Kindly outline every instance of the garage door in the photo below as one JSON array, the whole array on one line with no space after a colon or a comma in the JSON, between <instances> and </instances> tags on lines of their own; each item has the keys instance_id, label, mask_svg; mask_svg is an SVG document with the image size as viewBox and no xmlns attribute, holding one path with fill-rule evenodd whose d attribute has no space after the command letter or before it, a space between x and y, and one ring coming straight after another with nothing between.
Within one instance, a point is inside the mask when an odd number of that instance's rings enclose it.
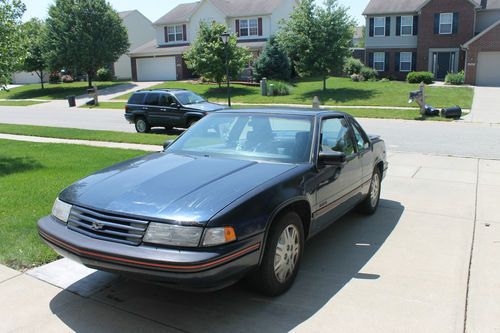
<instances>
[{"instance_id":1,"label":"garage door","mask_svg":"<svg viewBox=\"0 0 500 333\"><path fill-rule=\"evenodd\" d=\"M476 80L476 85L491 86L500 86L500 52L480 52L478 55L477 65Z\"/></svg>"},{"instance_id":2,"label":"garage door","mask_svg":"<svg viewBox=\"0 0 500 333\"><path fill-rule=\"evenodd\" d=\"M137 59L137 77L138 81L161 81L176 80L176 68L175 57L159 57L157 58L141 58Z\"/></svg>"}]
</instances>

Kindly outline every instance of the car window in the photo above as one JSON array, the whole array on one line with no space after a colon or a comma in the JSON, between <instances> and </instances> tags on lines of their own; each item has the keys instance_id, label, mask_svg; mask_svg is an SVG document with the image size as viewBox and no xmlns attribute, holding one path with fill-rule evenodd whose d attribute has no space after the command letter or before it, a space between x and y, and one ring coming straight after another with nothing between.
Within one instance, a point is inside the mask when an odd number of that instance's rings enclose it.
<instances>
[{"instance_id":1,"label":"car window","mask_svg":"<svg viewBox=\"0 0 500 333\"><path fill-rule=\"evenodd\" d=\"M312 118L307 116L286 116L243 114L213 114L202 119L193 127L179 138L173 145L169 147L167 151L179 151L209 155L219 155L237 158L265 160L294 163L304 163L309 161L312 141Z\"/></svg>"},{"instance_id":2,"label":"car window","mask_svg":"<svg viewBox=\"0 0 500 333\"><path fill-rule=\"evenodd\" d=\"M202 97L190 91L180 91L182 92L178 92L174 93L176 98L177 98L182 105L186 105L195 104L206 102L206 100Z\"/></svg>"},{"instance_id":3,"label":"car window","mask_svg":"<svg viewBox=\"0 0 500 333\"><path fill-rule=\"evenodd\" d=\"M367 139L365 135L363 135L360 127L356 122L352 122L352 126L354 134L356 139L356 143L358 148L358 152L369 148L370 144L368 138Z\"/></svg>"},{"instance_id":4,"label":"car window","mask_svg":"<svg viewBox=\"0 0 500 333\"><path fill-rule=\"evenodd\" d=\"M168 94L161 94L160 96L159 105L162 106L171 106L175 101L172 95Z\"/></svg>"},{"instance_id":5,"label":"car window","mask_svg":"<svg viewBox=\"0 0 500 333\"><path fill-rule=\"evenodd\" d=\"M146 98L145 104L148 105L156 106L158 105L159 95L158 93L149 93Z\"/></svg>"},{"instance_id":6,"label":"car window","mask_svg":"<svg viewBox=\"0 0 500 333\"><path fill-rule=\"evenodd\" d=\"M321 144L320 148L322 151L327 150L331 150L345 153L347 157L355 152L354 145L349 129L349 125L346 119L342 117L343 118L334 118L326 119L322 121L321 132Z\"/></svg>"},{"instance_id":7,"label":"car window","mask_svg":"<svg viewBox=\"0 0 500 333\"><path fill-rule=\"evenodd\" d=\"M134 93L130 98L128 102L128 104L143 104L144 98L146 94L144 93Z\"/></svg>"}]
</instances>

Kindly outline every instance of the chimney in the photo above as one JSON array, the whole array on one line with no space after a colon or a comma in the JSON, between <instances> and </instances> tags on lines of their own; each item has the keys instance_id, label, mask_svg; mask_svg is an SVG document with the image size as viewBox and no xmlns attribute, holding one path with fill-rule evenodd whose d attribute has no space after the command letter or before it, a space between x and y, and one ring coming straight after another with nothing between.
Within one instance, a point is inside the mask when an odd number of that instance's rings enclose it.
<instances>
[{"instance_id":1,"label":"chimney","mask_svg":"<svg viewBox=\"0 0 500 333\"><path fill-rule=\"evenodd\" d=\"M482 9L486 9L488 0L481 0L481 7Z\"/></svg>"}]
</instances>

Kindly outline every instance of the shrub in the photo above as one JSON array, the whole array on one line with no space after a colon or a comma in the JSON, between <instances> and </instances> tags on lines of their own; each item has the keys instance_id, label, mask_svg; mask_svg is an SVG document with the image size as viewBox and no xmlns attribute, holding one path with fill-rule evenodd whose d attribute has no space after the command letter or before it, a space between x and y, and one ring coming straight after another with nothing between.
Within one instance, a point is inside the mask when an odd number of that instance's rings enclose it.
<instances>
[{"instance_id":1,"label":"shrub","mask_svg":"<svg viewBox=\"0 0 500 333\"><path fill-rule=\"evenodd\" d=\"M360 76L359 74L354 74L350 75L351 80L354 82L359 82L361 77Z\"/></svg>"},{"instance_id":2,"label":"shrub","mask_svg":"<svg viewBox=\"0 0 500 333\"><path fill-rule=\"evenodd\" d=\"M281 96L290 95L292 88L290 85L284 82L280 81L268 81L268 88L267 86L268 91L268 95L272 95L270 93L270 85L273 84L273 96Z\"/></svg>"},{"instance_id":3,"label":"shrub","mask_svg":"<svg viewBox=\"0 0 500 333\"><path fill-rule=\"evenodd\" d=\"M407 79L408 83L419 83L423 82L426 84L430 84L434 81L434 77L433 73L429 72L411 72L407 75Z\"/></svg>"},{"instance_id":4,"label":"shrub","mask_svg":"<svg viewBox=\"0 0 500 333\"><path fill-rule=\"evenodd\" d=\"M282 80L289 81L291 74L291 68L290 61L287 54L280 46L275 37L271 37L271 38L266 45L262 53L255 62L254 71L253 75L258 82L264 77L268 79Z\"/></svg>"},{"instance_id":5,"label":"shrub","mask_svg":"<svg viewBox=\"0 0 500 333\"><path fill-rule=\"evenodd\" d=\"M383 78L379 81L382 82L389 82L392 80L389 78Z\"/></svg>"},{"instance_id":6,"label":"shrub","mask_svg":"<svg viewBox=\"0 0 500 333\"><path fill-rule=\"evenodd\" d=\"M66 75L62 75L61 79L63 83L70 83L74 82L74 80L72 76L68 74L64 74Z\"/></svg>"},{"instance_id":7,"label":"shrub","mask_svg":"<svg viewBox=\"0 0 500 333\"><path fill-rule=\"evenodd\" d=\"M359 59L356 59L352 57L346 59L344 66L344 72L348 75L359 74L364 65Z\"/></svg>"},{"instance_id":8,"label":"shrub","mask_svg":"<svg viewBox=\"0 0 500 333\"><path fill-rule=\"evenodd\" d=\"M98 81L111 81L113 78L112 74L110 70L106 68L101 68L97 70L96 76Z\"/></svg>"},{"instance_id":9,"label":"shrub","mask_svg":"<svg viewBox=\"0 0 500 333\"><path fill-rule=\"evenodd\" d=\"M448 73L445 78L445 82L446 84L455 85L460 85L464 84L465 77L464 72L464 71L462 71L458 73Z\"/></svg>"},{"instance_id":10,"label":"shrub","mask_svg":"<svg viewBox=\"0 0 500 333\"><path fill-rule=\"evenodd\" d=\"M363 80L371 81L376 80L378 76L378 72L375 70L369 67L363 66L360 71L360 76L362 76L362 80L360 77L360 81L365 81Z\"/></svg>"},{"instance_id":11,"label":"shrub","mask_svg":"<svg viewBox=\"0 0 500 333\"><path fill-rule=\"evenodd\" d=\"M54 84L56 84L61 82L61 78L59 74L60 73L53 72L55 73L51 73L49 77L49 83Z\"/></svg>"}]
</instances>

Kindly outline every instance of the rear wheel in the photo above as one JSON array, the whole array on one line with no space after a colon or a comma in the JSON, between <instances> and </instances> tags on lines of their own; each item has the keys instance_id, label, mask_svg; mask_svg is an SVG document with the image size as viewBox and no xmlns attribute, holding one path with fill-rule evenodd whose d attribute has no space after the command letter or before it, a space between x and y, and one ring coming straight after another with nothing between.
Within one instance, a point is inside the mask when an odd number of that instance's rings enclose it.
<instances>
[{"instance_id":1,"label":"rear wheel","mask_svg":"<svg viewBox=\"0 0 500 333\"><path fill-rule=\"evenodd\" d=\"M144 117L139 117L135 119L135 128L138 133L148 133L151 131L151 127L150 125Z\"/></svg>"},{"instance_id":2,"label":"rear wheel","mask_svg":"<svg viewBox=\"0 0 500 333\"><path fill-rule=\"evenodd\" d=\"M377 166L374 170L370 184L370 188L368 194L364 200L359 206L360 212L367 214L374 214L377 209L379 203L381 188L381 176L380 171Z\"/></svg>"},{"instance_id":3,"label":"rear wheel","mask_svg":"<svg viewBox=\"0 0 500 333\"><path fill-rule=\"evenodd\" d=\"M304 236L303 225L300 216L294 212L288 212L280 217L270 228L261 265L251 278L251 283L262 293L269 296L276 296L282 294L290 288L294 281L297 275L304 247Z\"/></svg>"}]
</instances>

